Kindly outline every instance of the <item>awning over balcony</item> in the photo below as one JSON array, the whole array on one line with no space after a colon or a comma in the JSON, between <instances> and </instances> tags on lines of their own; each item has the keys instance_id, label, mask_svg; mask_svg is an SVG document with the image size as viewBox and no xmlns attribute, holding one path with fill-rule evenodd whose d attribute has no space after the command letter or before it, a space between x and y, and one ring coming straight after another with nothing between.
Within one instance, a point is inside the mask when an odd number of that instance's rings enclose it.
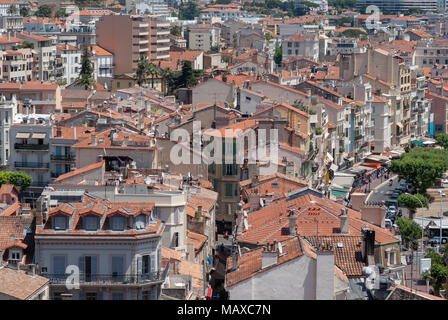
<instances>
[{"instance_id":1,"label":"awning over balcony","mask_svg":"<svg viewBox=\"0 0 448 320\"><path fill-rule=\"evenodd\" d=\"M26 139L30 137L30 133L19 132L16 134L16 138L19 139Z\"/></svg>"},{"instance_id":2,"label":"awning over balcony","mask_svg":"<svg viewBox=\"0 0 448 320\"><path fill-rule=\"evenodd\" d=\"M46 137L46 133L33 133L32 137L30 138L37 139L44 139Z\"/></svg>"}]
</instances>

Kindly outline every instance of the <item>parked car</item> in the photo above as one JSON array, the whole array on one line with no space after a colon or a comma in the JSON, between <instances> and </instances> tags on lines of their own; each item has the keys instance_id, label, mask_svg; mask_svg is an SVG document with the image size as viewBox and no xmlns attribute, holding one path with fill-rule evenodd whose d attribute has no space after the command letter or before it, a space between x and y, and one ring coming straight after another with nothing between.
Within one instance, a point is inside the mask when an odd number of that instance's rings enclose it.
<instances>
[{"instance_id":1,"label":"parked car","mask_svg":"<svg viewBox=\"0 0 448 320\"><path fill-rule=\"evenodd\" d=\"M397 210L395 206L389 206L388 210L390 214L395 215L397 212Z\"/></svg>"}]
</instances>

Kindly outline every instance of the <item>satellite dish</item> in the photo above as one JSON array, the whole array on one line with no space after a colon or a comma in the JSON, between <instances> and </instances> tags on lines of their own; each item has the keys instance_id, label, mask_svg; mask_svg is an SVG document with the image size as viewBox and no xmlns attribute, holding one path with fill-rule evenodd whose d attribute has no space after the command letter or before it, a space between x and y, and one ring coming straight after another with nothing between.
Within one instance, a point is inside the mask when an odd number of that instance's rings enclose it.
<instances>
[{"instance_id":1,"label":"satellite dish","mask_svg":"<svg viewBox=\"0 0 448 320\"><path fill-rule=\"evenodd\" d=\"M248 217L247 212L245 209L243 212L244 217L247 218Z\"/></svg>"},{"instance_id":2,"label":"satellite dish","mask_svg":"<svg viewBox=\"0 0 448 320\"><path fill-rule=\"evenodd\" d=\"M248 228L248 224L247 219L244 219L244 226L245 230L246 230L250 229Z\"/></svg>"}]
</instances>

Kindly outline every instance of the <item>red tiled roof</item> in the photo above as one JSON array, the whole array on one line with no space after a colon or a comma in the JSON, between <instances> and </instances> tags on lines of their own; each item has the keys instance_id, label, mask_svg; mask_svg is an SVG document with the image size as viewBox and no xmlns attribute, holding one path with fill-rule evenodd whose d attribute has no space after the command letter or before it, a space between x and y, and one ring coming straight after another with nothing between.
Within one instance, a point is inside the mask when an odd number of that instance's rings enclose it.
<instances>
[{"instance_id":1,"label":"red tiled roof","mask_svg":"<svg viewBox=\"0 0 448 320\"><path fill-rule=\"evenodd\" d=\"M192 243L194 246L195 251L197 251L201 249L208 237L207 236L200 233L195 232L188 230L187 231L187 243Z\"/></svg>"},{"instance_id":2,"label":"red tiled roof","mask_svg":"<svg viewBox=\"0 0 448 320\"><path fill-rule=\"evenodd\" d=\"M97 169L101 167L105 164L105 161L104 160L102 161L85 166L81 168L71 171L68 172L59 176L53 181L58 182L59 182L64 180L75 176L81 174Z\"/></svg>"},{"instance_id":3,"label":"red tiled roof","mask_svg":"<svg viewBox=\"0 0 448 320\"><path fill-rule=\"evenodd\" d=\"M335 258L335 264L348 276L362 276L362 268L366 265L362 260L362 256L361 252L362 248L361 244L363 239L361 235L330 235L328 236L307 236L306 239L315 247L331 245L332 246Z\"/></svg>"},{"instance_id":4,"label":"red tiled roof","mask_svg":"<svg viewBox=\"0 0 448 320\"><path fill-rule=\"evenodd\" d=\"M27 275L25 271L21 271L10 268L5 267L0 269L0 292L5 295L10 296L16 299L23 300L30 298L34 294L40 290L46 285L47 285L50 279L36 275L35 276Z\"/></svg>"}]
</instances>

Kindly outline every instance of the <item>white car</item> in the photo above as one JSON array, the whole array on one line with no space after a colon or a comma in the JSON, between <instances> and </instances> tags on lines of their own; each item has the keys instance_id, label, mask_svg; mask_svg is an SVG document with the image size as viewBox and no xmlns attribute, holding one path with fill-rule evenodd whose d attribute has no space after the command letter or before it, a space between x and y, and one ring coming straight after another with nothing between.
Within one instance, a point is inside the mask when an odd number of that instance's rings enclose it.
<instances>
[{"instance_id":1,"label":"white car","mask_svg":"<svg viewBox=\"0 0 448 320\"><path fill-rule=\"evenodd\" d=\"M394 215L398 212L397 211L395 207L396 206L390 206L388 209L389 213L393 215Z\"/></svg>"}]
</instances>

